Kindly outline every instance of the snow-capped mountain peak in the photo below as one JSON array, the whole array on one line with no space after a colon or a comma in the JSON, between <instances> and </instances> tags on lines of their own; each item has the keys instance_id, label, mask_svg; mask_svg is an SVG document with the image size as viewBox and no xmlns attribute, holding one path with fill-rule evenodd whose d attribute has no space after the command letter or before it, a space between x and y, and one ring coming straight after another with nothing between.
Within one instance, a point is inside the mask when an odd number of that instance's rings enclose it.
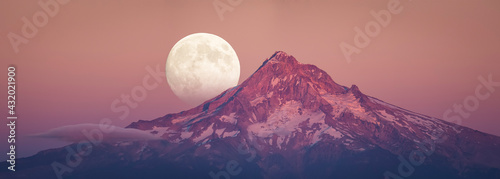
<instances>
[{"instance_id":1,"label":"snow-capped mountain peak","mask_svg":"<svg viewBox=\"0 0 500 179\"><path fill-rule=\"evenodd\" d=\"M129 141L114 143L103 143L92 148L92 152L73 173L67 174L73 178L82 178L81 173L86 173L85 178L152 178L160 176L171 176L175 178L215 178L219 176L241 178L383 178L387 172L401 173L413 170L415 178L498 178L500 174L500 137L487 134L401 108L365 94L355 85L348 87L336 84L327 73L313 65L303 64L284 52L278 51L265 61L247 80L192 109L168 115L149 121L142 120L131 123L128 127L146 131L162 139L153 141ZM19 160L19 172L28 177L53 176L50 164L39 164L38 161L68 160L67 147L40 152L35 156ZM224 171L237 168L241 173L235 176ZM69 148L81 148L80 144L72 144ZM2 166L8 165L5 161Z\"/></svg>"}]
</instances>

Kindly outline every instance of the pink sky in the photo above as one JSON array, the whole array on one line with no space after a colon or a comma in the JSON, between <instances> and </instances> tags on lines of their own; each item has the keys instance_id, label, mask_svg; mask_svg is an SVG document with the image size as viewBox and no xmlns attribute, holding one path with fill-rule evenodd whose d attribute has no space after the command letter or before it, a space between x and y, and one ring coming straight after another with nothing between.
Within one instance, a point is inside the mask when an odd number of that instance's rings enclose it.
<instances>
[{"instance_id":1,"label":"pink sky","mask_svg":"<svg viewBox=\"0 0 500 179\"><path fill-rule=\"evenodd\" d=\"M500 0L470 1L444 0L400 1L401 13L392 15L390 23L371 39L371 43L358 54L352 55L352 62L348 63L339 47L341 41L353 45L354 27L364 28L366 24L374 20L370 10L378 11L387 9L388 0L368 1L280 0L259 1L245 0L223 14L224 20L220 19L211 1L193 0L165 1L73 1L61 6L54 17L50 17L48 24L38 29L38 33L25 44L19 45L19 52L15 53L7 36L11 32L21 35L22 17L32 18L35 13L41 9L37 1L10 1L0 1L0 55L5 72L8 65L13 63L18 69L18 152L22 157L48 147L48 142L22 136L69 124L97 123L103 118L110 118L116 126L125 126L140 119L147 120L188 109L172 92L165 79L157 88L147 92L147 98L138 104L124 120L117 119L119 115L111 110L110 105L123 94L129 94L134 87L142 85L142 80L148 73L145 67L158 65L164 70L166 59L171 47L184 36L198 32L214 33L228 41L239 56L241 68L240 83L252 74L264 60L278 50L282 50L294 56L303 63L314 64L329 73L336 82L344 86L358 85L362 92L407 109L439 118L456 103L462 103L467 96L474 95L474 91L480 83L477 76L493 74L493 81L500 81ZM479 108L463 121L463 125L491 134L500 135L500 109L500 89L496 88L490 97L480 103ZM7 125L0 125L2 136L7 136ZM0 149L6 150L7 142L1 142ZM6 80L0 85L6 89ZM6 115L7 109L1 112Z\"/></svg>"}]
</instances>

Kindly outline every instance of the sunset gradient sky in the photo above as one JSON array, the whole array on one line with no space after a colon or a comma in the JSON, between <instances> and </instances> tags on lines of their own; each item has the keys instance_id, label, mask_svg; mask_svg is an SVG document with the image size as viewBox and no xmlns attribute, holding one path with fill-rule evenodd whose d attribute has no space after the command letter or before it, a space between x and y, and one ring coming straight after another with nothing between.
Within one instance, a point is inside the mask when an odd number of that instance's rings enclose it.
<instances>
[{"instance_id":1,"label":"sunset gradient sky","mask_svg":"<svg viewBox=\"0 0 500 179\"><path fill-rule=\"evenodd\" d=\"M38 33L26 43L19 46L19 53L15 52L7 36L11 32L22 35L23 17L31 19L36 12L42 10L37 1L23 1L8 0L0 2L0 57L5 75L8 64L17 65L18 79L17 100L18 124L18 157L31 155L42 149L64 145L64 143L31 138L25 136L61 126L84 123L98 123L103 118L110 118L114 125L123 127L137 120L150 120L163 115L189 109L187 105L173 94L164 78L159 86L147 92L147 97L123 119L118 119L122 114L111 110L111 104L123 95L129 95L134 87L141 86L143 80L149 73L147 67L164 69L169 51L178 40L192 33L203 32L215 34L223 38L232 45L239 57L241 69L240 83L250 76L261 64L278 49L294 56L302 63L313 64L324 70L338 83L345 86L357 85L363 93L416 112L439 118L455 104L461 104L467 96L473 95L477 86L481 84L477 77L492 74L494 81L500 81L500 0L467 1L463 0L400 0L401 13L392 15L390 23L381 29L380 34L370 39L371 43L358 54L352 55L352 62L348 63L339 47L342 42L353 44L355 26L363 29L367 23L375 20L370 11L386 10L389 0L365 1L295 0L243 0L241 4L233 6L223 0L231 9L223 14L223 20L218 16L212 0L200 0L100 1L96 0L74 1L61 5L57 14L49 19L48 24L38 29ZM463 121L462 125L500 136L500 88L496 88L490 97L480 103L479 108ZM4 123L0 128L2 138L7 137L7 128ZM6 139L1 139L0 150L7 151ZM7 76L0 85L5 96ZM5 160L6 155L0 155L0 159ZM0 104L7 104L3 97ZM7 115L7 108L0 113Z\"/></svg>"}]
</instances>

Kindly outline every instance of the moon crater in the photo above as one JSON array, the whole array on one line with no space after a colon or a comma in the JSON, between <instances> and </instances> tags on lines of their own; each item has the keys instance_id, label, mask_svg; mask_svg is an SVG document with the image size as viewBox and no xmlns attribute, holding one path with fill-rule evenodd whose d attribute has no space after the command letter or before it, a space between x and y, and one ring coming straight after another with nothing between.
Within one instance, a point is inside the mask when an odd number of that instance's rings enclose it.
<instances>
[{"instance_id":1,"label":"moon crater","mask_svg":"<svg viewBox=\"0 0 500 179\"><path fill-rule=\"evenodd\" d=\"M177 42L171 50L167 58L166 71L167 81L175 95L185 102L193 106L198 105L207 100L216 96L227 89L236 86L238 83L240 72L240 65L236 53L229 43L220 37L212 34L204 33L195 33L187 36Z\"/></svg>"}]
</instances>

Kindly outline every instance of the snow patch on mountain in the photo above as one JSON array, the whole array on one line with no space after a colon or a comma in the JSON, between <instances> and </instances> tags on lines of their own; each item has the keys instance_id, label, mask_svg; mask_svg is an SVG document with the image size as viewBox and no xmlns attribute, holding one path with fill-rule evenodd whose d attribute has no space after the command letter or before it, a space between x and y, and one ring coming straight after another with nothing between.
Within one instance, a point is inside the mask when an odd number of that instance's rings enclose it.
<instances>
[{"instance_id":1,"label":"snow patch on mountain","mask_svg":"<svg viewBox=\"0 0 500 179\"><path fill-rule=\"evenodd\" d=\"M280 107L280 108L271 113L265 122L257 123L248 126L249 139L254 139L258 138L261 139L270 145L275 146L280 149L287 144L290 139L301 133L305 136L310 145L322 140L322 135L328 135L334 138L342 138L344 134L325 123L324 119L326 115L321 111L311 111L303 108L302 103L297 101L285 101ZM299 109L303 111L303 114L299 113Z\"/></svg>"},{"instance_id":2,"label":"snow patch on mountain","mask_svg":"<svg viewBox=\"0 0 500 179\"><path fill-rule=\"evenodd\" d=\"M269 92L266 96L267 98L271 98L273 96L274 92L273 91Z\"/></svg>"},{"instance_id":3,"label":"snow patch on mountain","mask_svg":"<svg viewBox=\"0 0 500 179\"><path fill-rule=\"evenodd\" d=\"M263 102L266 98L261 96L262 97L258 97L251 101L250 102L251 106L255 107L257 105Z\"/></svg>"},{"instance_id":4,"label":"snow patch on mountain","mask_svg":"<svg viewBox=\"0 0 500 179\"><path fill-rule=\"evenodd\" d=\"M222 138L223 133L226 128L222 128L220 129L216 129L215 132L219 138Z\"/></svg>"},{"instance_id":5,"label":"snow patch on mountain","mask_svg":"<svg viewBox=\"0 0 500 179\"><path fill-rule=\"evenodd\" d=\"M229 116L225 115L221 116L220 119L221 121L226 123L235 124L237 123L236 114L237 113L231 113Z\"/></svg>"},{"instance_id":6,"label":"snow patch on mountain","mask_svg":"<svg viewBox=\"0 0 500 179\"><path fill-rule=\"evenodd\" d=\"M238 131L234 130L236 131L224 132L224 133L222 137L223 138L231 137L235 137L241 132L239 131Z\"/></svg>"},{"instance_id":7,"label":"snow patch on mountain","mask_svg":"<svg viewBox=\"0 0 500 179\"><path fill-rule=\"evenodd\" d=\"M273 87L277 85L280 81L280 79L279 78L275 78L275 77L271 80L271 84Z\"/></svg>"},{"instance_id":8,"label":"snow patch on mountain","mask_svg":"<svg viewBox=\"0 0 500 179\"><path fill-rule=\"evenodd\" d=\"M189 138L193 135L194 132L190 131L192 132L184 131L182 133L181 131L180 139L183 140Z\"/></svg>"},{"instance_id":9,"label":"snow patch on mountain","mask_svg":"<svg viewBox=\"0 0 500 179\"><path fill-rule=\"evenodd\" d=\"M384 119L391 122L394 122L398 119L396 118L392 115L388 114L385 110L379 110L377 111L376 111L379 116Z\"/></svg>"},{"instance_id":10,"label":"snow patch on mountain","mask_svg":"<svg viewBox=\"0 0 500 179\"><path fill-rule=\"evenodd\" d=\"M171 134L172 133L176 133L178 132L174 130L170 130L170 128L168 127L162 127L152 126L154 127L150 130L145 130L145 131L150 133L154 135L162 137L162 136Z\"/></svg>"},{"instance_id":11,"label":"snow patch on mountain","mask_svg":"<svg viewBox=\"0 0 500 179\"><path fill-rule=\"evenodd\" d=\"M361 104L357 98L351 93L347 93L345 94L334 95L332 94L327 94L321 95L322 98L326 100L329 104L331 104L333 108L333 112L332 115L336 116L340 115L344 111L348 110L354 114L354 116L362 120L364 120L368 122L378 124L378 123L375 117L370 113L366 111L364 107L361 106Z\"/></svg>"},{"instance_id":12,"label":"snow patch on mountain","mask_svg":"<svg viewBox=\"0 0 500 179\"><path fill-rule=\"evenodd\" d=\"M202 140L207 138L208 137L213 134L214 131L213 126L213 122L209 127L205 128L203 132L198 136L194 138L193 137L193 142L197 143L198 142Z\"/></svg>"}]
</instances>

